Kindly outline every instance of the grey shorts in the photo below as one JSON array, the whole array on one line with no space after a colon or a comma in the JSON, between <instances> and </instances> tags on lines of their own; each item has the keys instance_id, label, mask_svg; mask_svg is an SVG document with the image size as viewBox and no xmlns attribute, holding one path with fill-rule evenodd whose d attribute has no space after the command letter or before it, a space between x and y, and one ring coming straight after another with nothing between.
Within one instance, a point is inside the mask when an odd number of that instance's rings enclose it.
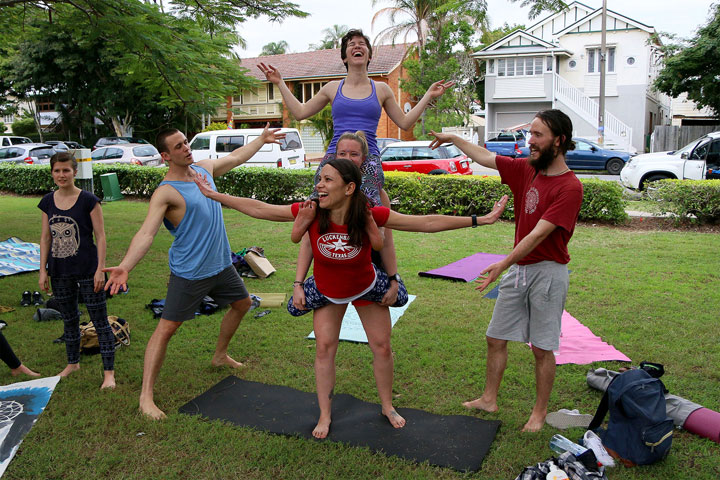
<instances>
[{"instance_id":1,"label":"grey shorts","mask_svg":"<svg viewBox=\"0 0 720 480\"><path fill-rule=\"evenodd\" d=\"M567 295L569 280L567 265L549 261L544 261L535 264L527 265L513 265L501 279L498 296L491 321L485 334L489 337L504 340L530 342L538 348L545 350L558 350L561 328L561 320Z\"/></svg>"},{"instance_id":2,"label":"grey shorts","mask_svg":"<svg viewBox=\"0 0 720 480\"><path fill-rule=\"evenodd\" d=\"M161 318L172 321L180 322L194 318L196 312L205 295L209 295L217 305L222 306L247 298L249 294L243 282L236 269L231 265L216 275L200 280L188 280L171 274L163 312Z\"/></svg>"}]
</instances>

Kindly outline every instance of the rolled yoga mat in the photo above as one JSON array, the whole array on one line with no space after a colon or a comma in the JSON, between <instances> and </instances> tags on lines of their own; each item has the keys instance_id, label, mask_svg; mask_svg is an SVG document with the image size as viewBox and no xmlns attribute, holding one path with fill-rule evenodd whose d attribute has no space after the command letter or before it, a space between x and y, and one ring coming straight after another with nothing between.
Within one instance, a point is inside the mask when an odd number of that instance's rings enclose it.
<instances>
[{"instance_id":1,"label":"rolled yoga mat","mask_svg":"<svg viewBox=\"0 0 720 480\"><path fill-rule=\"evenodd\" d=\"M419 276L435 278L441 278L459 281L470 282L479 277L481 272L488 266L501 260L507 255L499 254L477 253L444 266L431 270L417 273Z\"/></svg>"},{"instance_id":2,"label":"rolled yoga mat","mask_svg":"<svg viewBox=\"0 0 720 480\"><path fill-rule=\"evenodd\" d=\"M709 439L717 443L720 443L720 413L703 407L696 410L689 415L683 425L683 428L688 431Z\"/></svg>"}]
</instances>

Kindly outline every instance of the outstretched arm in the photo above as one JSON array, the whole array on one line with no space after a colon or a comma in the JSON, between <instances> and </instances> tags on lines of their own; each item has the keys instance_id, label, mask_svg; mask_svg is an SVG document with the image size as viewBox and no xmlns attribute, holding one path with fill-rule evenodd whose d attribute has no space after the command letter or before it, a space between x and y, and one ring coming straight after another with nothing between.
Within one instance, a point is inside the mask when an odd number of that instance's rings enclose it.
<instances>
[{"instance_id":1,"label":"outstretched arm","mask_svg":"<svg viewBox=\"0 0 720 480\"><path fill-rule=\"evenodd\" d=\"M241 197L237 197L220 193L212 189L206 179L201 174L196 174L195 181L203 195L247 215L255 218L273 221L294 221L290 205L274 205L252 199Z\"/></svg>"},{"instance_id":2,"label":"outstretched arm","mask_svg":"<svg viewBox=\"0 0 720 480\"><path fill-rule=\"evenodd\" d=\"M404 130L410 130L418 120L431 101L445 93L445 91L453 86L455 82L446 82L442 80L432 84L420 101L406 114L402 110L398 104L393 93L388 85L380 82L376 83L382 91L382 104L387 114L394 123Z\"/></svg>"},{"instance_id":3,"label":"outstretched arm","mask_svg":"<svg viewBox=\"0 0 720 480\"><path fill-rule=\"evenodd\" d=\"M487 274L485 277L478 278L475 282L481 284L476 289L480 291L484 290L487 286L498 278L505 270L525 257L537 247L557 226L541 218L533 230L518 243L509 255L500 261L490 265L481 272L481 276Z\"/></svg>"},{"instance_id":4,"label":"outstretched arm","mask_svg":"<svg viewBox=\"0 0 720 480\"><path fill-rule=\"evenodd\" d=\"M279 71L273 66L268 64L260 63L258 67L265 76L267 80L278 87L282 96L284 103L292 115L298 120L302 120L314 115L324 108L330 102L334 95L330 95L332 87L328 85L335 85L335 90L337 87L337 82L331 82L322 87L320 91L305 103L301 103L289 89L285 83Z\"/></svg>"},{"instance_id":5,"label":"outstretched arm","mask_svg":"<svg viewBox=\"0 0 720 480\"><path fill-rule=\"evenodd\" d=\"M109 290L110 294L114 295L120 291L126 289L130 271L134 268L149 250L160 226L169 205L169 201L167 193L167 187L163 188L162 185L152 196L149 206L148 213L140 229L134 236L122 262L118 266L104 268L102 271L110 274L108 281L105 284L105 290Z\"/></svg>"},{"instance_id":6,"label":"outstretched arm","mask_svg":"<svg viewBox=\"0 0 720 480\"><path fill-rule=\"evenodd\" d=\"M226 173L232 169L244 163L259 151L263 145L270 143L278 143L285 137L285 133L279 133L279 128L269 129L269 123L267 123L261 135L245 145L236 149L232 152L224 157L213 159L207 159L196 163L210 172L213 177L218 177Z\"/></svg>"},{"instance_id":7,"label":"outstretched arm","mask_svg":"<svg viewBox=\"0 0 720 480\"><path fill-rule=\"evenodd\" d=\"M391 210L390 214L385 226L394 229L399 230L431 233L462 228L473 226L473 217L465 217L438 215L405 215ZM504 195L499 201L495 203L493 210L489 213L481 217L476 217L476 225L488 225L496 222L500 217L504 210L508 200L508 196Z\"/></svg>"},{"instance_id":8,"label":"outstretched arm","mask_svg":"<svg viewBox=\"0 0 720 480\"><path fill-rule=\"evenodd\" d=\"M429 146L434 149L445 143L453 143L470 158L477 163L485 167L490 168L497 169L496 158L496 154L480 146L467 141L458 136L444 133L439 133L432 131L430 132L435 138Z\"/></svg>"}]
</instances>

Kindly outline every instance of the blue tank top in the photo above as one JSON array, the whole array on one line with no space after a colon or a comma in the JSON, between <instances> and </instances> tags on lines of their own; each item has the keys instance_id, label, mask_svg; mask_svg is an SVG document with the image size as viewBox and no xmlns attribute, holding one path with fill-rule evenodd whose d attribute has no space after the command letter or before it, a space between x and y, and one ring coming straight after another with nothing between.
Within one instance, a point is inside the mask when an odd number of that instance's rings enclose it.
<instances>
[{"instance_id":1,"label":"blue tank top","mask_svg":"<svg viewBox=\"0 0 720 480\"><path fill-rule=\"evenodd\" d=\"M370 155L380 155L376 142L376 133L382 109L376 94L375 82L371 80L372 91L370 96L363 99L351 99L342 95L343 79L340 84L332 104L332 113L334 128L334 135L326 153L335 153L338 139L344 133L349 131L353 133L360 130L366 134Z\"/></svg>"},{"instance_id":2,"label":"blue tank top","mask_svg":"<svg viewBox=\"0 0 720 480\"><path fill-rule=\"evenodd\" d=\"M162 181L160 185L167 184L176 189L184 198L186 209L184 216L179 225L175 228L168 220L164 219L165 226L174 237L169 253L169 264L171 272L178 277L190 280L199 280L216 275L231 265L230 248L224 225L221 204L204 196L194 182L178 181ZM201 167L191 164L192 169L206 176L212 188L216 190L214 182L208 171Z\"/></svg>"}]
</instances>

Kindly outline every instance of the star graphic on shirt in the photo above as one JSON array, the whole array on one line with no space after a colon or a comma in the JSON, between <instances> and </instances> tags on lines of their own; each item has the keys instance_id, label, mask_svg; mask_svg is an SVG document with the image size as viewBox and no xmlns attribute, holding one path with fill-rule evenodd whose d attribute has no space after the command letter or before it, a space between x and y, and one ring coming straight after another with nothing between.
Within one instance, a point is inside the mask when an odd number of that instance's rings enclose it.
<instances>
[{"instance_id":1,"label":"star graphic on shirt","mask_svg":"<svg viewBox=\"0 0 720 480\"><path fill-rule=\"evenodd\" d=\"M346 242L341 239L337 239L337 240L331 243L332 247L332 250L336 251L340 251L343 252L351 250L351 247L348 247Z\"/></svg>"}]
</instances>

